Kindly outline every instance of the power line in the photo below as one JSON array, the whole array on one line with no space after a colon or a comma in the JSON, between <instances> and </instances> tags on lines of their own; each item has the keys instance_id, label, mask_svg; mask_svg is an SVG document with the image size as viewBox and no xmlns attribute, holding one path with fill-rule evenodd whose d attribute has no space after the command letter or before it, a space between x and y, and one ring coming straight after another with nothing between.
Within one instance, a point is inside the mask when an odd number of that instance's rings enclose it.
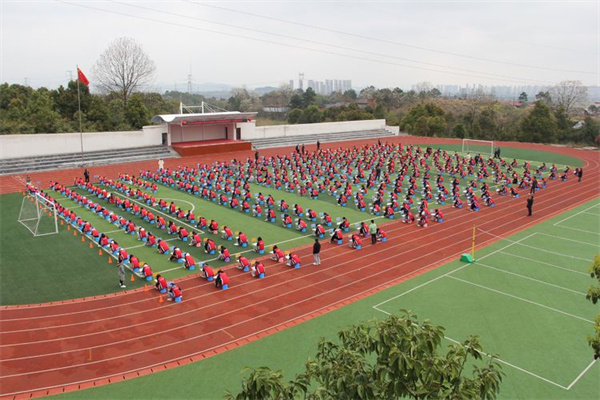
<instances>
[{"instance_id":1,"label":"power line","mask_svg":"<svg viewBox=\"0 0 600 400\"><path fill-rule=\"evenodd\" d=\"M516 77L509 76L461 68L457 68L433 63L424 62L386 54L371 52L349 47L330 44L307 39L244 27L236 25L212 21L196 17L160 10L150 8L116 1L112 2L126 6L173 16L179 18L186 18L223 26L236 28L282 38L296 40L306 42L312 44L327 46L339 49L357 52L373 56L381 57L410 62L445 69L490 76L496 78L500 78L506 80L542 84L550 84L550 82L533 79ZM403 66L410 68L418 68L418 67L399 64L392 64ZM347 56L347 55L329 52L326 53ZM446 72L444 71L428 69L437 72ZM323 51L319 50L310 49L314 51ZM378 62L379 61L370 59L372 61ZM260 41L262 39L252 39ZM291 45L290 47L299 47ZM428 68L419 68L423 70ZM463 76L472 76L463 74ZM491 78L482 78L486 80Z\"/></svg>"},{"instance_id":2,"label":"power line","mask_svg":"<svg viewBox=\"0 0 600 400\"><path fill-rule=\"evenodd\" d=\"M358 38L374 41L431 52L465 58L476 60L535 69L563 72L579 73L583 74L596 75L595 72L562 69L547 67L518 63L475 56L436 49L420 46L408 44L396 41L384 39L363 35L333 29L314 25L267 16L249 12L232 9L215 5L192 1L193 0L183 0L194 5L199 6L217 9L249 16L271 20L294 25L348 36Z\"/></svg>"},{"instance_id":3,"label":"power line","mask_svg":"<svg viewBox=\"0 0 600 400\"><path fill-rule=\"evenodd\" d=\"M144 17L127 13L104 9L78 3L72 3L62 0L55 0L57 2L72 6L89 9L106 13L128 17L173 26L178 26L184 28L238 38L282 46L287 48L291 47L326 54L340 56L357 60L369 61L376 63L397 66L414 69L431 71L435 72L488 80L493 80L491 77L472 75L457 72L447 71L424 67L420 67L392 62L373 59L349 54L339 53L327 50L319 49L279 42L271 40L251 37L229 32L225 32L167 21L149 17ZM550 84L550 82L508 77L503 78L496 78L497 80L526 83L537 82L539 83ZM487 74L482 72L475 72L479 74Z\"/></svg>"}]
</instances>

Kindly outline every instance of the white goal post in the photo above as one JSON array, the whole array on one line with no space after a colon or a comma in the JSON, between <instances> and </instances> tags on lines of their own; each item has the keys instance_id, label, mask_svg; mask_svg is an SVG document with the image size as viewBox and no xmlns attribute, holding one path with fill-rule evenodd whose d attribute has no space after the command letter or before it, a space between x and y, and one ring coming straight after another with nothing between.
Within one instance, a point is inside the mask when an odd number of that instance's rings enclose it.
<instances>
[{"instance_id":1,"label":"white goal post","mask_svg":"<svg viewBox=\"0 0 600 400\"><path fill-rule=\"evenodd\" d=\"M493 157L494 151L494 142L492 141L483 140L467 139L462 139L462 152L465 153L483 154L489 154L490 157Z\"/></svg>"},{"instance_id":2,"label":"white goal post","mask_svg":"<svg viewBox=\"0 0 600 400\"><path fill-rule=\"evenodd\" d=\"M18 220L25 227L36 237L58 233L58 227L56 207L54 203L45 198L38 193L31 194L29 193L23 198Z\"/></svg>"}]
</instances>

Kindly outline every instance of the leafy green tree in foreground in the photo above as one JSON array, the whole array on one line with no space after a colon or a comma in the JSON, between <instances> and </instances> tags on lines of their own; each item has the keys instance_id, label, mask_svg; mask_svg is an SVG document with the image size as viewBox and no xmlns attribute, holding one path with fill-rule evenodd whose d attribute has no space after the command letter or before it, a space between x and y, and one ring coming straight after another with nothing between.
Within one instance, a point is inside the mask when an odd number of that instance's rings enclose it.
<instances>
[{"instance_id":1,"label":"leafy green tree in foreground","mask_svg":"<svg viewBox=\"0 0 600 400\"><path fill-rule=\"evenodd\" d=\"M591 277L596 279L597 286L591 285L588 290L586 297L586 299L590 300L593 304L596 304L600 298L600 254L597 254L594 259L593 263L589 267ZM600 358L600 314L596 317L595 324L595 335L588 335L588 341L594 352L594 359Z\"/></svg>"},{"instance_id":2,"label":"leafy green tree in foreground","mask_svg":"<svg viewBox=\"0 0 600 400\"><path fill-rule=\"evenodd\" d=\"M421 323L408 311L403 310L401 316L391 316L384 320L375 320L350 327L338 333L339 344L321 338L315 360L309 360L306 364L304 373L297 375L293 381L285 382L281 371L274 371L267 367L250 370L250 374L242 383L242 391L236 395L226 391L225 397L230 400L261 399L395 399L407 397L414 399L496 399L503 374L494 356L488 357L483 353L477 336L471 336L461 343L449 345L446 352L441 349L444 328L425 321Z\"/></svg>"}]
</instances>

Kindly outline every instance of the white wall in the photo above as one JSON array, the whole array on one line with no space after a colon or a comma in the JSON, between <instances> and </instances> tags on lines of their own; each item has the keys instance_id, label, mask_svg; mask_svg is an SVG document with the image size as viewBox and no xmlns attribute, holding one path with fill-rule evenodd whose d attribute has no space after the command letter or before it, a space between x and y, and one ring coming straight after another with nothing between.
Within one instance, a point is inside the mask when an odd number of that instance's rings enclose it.
<instances>
[{"instance_id":1,"label":"white wall","mask_svg":"<svg viewBox=\"0 0 600 400\"><path fill-rule=\"evenodd\" d=\"M248 130L242 130L242 140L249 140L263 138L294 136L328 133L336 133L366 130L386 129L386 123L385 118L378 120L371 120L351 121L323 123L305 124L283 125L256 127L254 131Z\"/></svg>"},{"instance_id":2,"label":"white wall","mask_svg":"<svg viewBox=\"0 0 600 400\"><path fill-rule=\"evenodd\" d=\"M59 133L56 134L0 135L0 158L5 159L81 152L81 146L80 133ZM138 131L108 132L89 132L83 133L83 147L85 152L153 146L162 144L162 133L167 128L160 126L150 126Z\"/></svg>"}]
</instances>

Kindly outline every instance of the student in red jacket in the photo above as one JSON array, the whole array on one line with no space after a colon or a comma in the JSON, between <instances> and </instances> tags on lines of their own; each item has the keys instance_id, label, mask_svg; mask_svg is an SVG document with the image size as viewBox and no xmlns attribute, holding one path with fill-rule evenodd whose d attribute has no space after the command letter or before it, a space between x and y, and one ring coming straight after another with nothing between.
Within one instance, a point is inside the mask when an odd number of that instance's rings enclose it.
<instances>
[{"instance_id":1,"label":"student in red jacket","mask_svg":"<svg viewBox=\"0 0 600 400\"><path fill-rule=\"evenodd\" d=\"M220 270L219 270L216 277L215 281L215 285L217 288L221 288L225 285L228 285L229 281L229 279L227 275L224 271Z\"/></svg>"},{"instance_id":2,"label":"student in red jacket","mask_svg":"<svg viewBox=\"0 0 600 400\"><path fill-rule=\"evenodd\" d=\"M141 271L142 275L144 278L153 276L153 272L150 266L146 263L142 266Z\"/></svg>"},{"instance_id":3,"label":"student in red jacket","mask_svg":"<svg viewBox=\"0 0 600 400\"><path fill-rule=\"evenodd\" d=\"M248 245L248 241L247 237L241 230L236 238L236 242L233 244L236 246L244 246L245 243L246 247Z\"/></svg>"},{"instance_id":4,"label":"student in red jacket","mask_svg":"<svg viewBox=\"0 0 600 400\"><path fill-rule=\"evenodd\" d=\"M377 227L376 236L379 241L384 241L381 239L387 238L387 235L385 231L380 228L378 228Z\"/></svg>"},{"instance_id":5,"label":"student in red jacket","mask_svg":"<svg viewBox=\"0 0 600 400\"><path fill-rule=\"evenodd\" d=\"M333 233L331 238L330 243L333 243L343 239L343 235L341 229L337 228Z\"/></svg>"},{"instance_id":6,"label":"student in red jacket","mask_svg":"<svg viewBox=\"0 0 600 400\"><path fill-rule=\"evenodd\" d=\"M192 231L191 239L189 244L190 246L199 247L201 246L202 242L200 235L200 234L194 231L193 233Z\"/></svg>"},{"instance_id":7,"label":"student in red jacket","mask_svg":"<svg viewBox=\"0 0 600 400\"><path fill-rule=\"evenodd\" d=\"M275 261L279 261L284 259L285 257L285 255L276 245L274 246L272 251L273 255L271 258L272 259Z\"/></svg>"},{"instance_id":8,"label":"student in red jacket","mask_svg":"<svg viewBox=\"0 0 600 400\"><path fill-rule=\"evenodd\" d=\"M230 253L228 249L224 246L221 246L220 255L219 253L218 259L223 261L225 262L229 262L230 260Z\"/></svg>"},{"instance_id":9,"label":"student in red jacket","mask_svg":"<svg viewBox=\"0 0 600 400\"><path fill-rule=\"evenodd\" d=\"M248 271L250 267L250 261L243 255L239 257L238 262L237 268L244 271Z\"/></svg>"},{"instance_id":10,"label":"student in red jacket","mask_svg":"<svg viewBox=\"0 0 600 400\"><path fill-rule=\"evenodd\" d=\"M189 269L194 266L195 266L196 263L194 259L190 254L191 253L185 253L184 260L184 264L185 268Z\"/></svg>"},{"instance_id":11,"label":"student in red jacket","mask_svg":"<svg viewBox=\"0 0 600 400\"><path fill-rule=\"evenodd\" d=\"M216 244L212 239L208 238L205 243L204 247L205 249L205 253L209 253L216 250Z\"/></svg>"},{"instance_id":12,"label":"student in red jacket","mask_svg":"<svg viewBox=\"0 0 600 400\"><path fill-rule=\"evenodd\" d=\"M362 245L362 242L360 237L357 233L353 233L350 238L349 247L356 249L357 247Z\"/></svg>"},{"instance_id":13,"label":"student in red jacket","mask_svg":"<svg viewBox=\"0 0 600 400\"><path fill-rule=\"evenodd\" d=\"M254 251L258 252L262 250L263 252L265 248L264 240L260 237L258 237L257 241L254 247Z\"/></svg>"},{"instance_id":14,"label":"student in red jacket","mask_svg":"<svg viewBox=\"0 0 600 400\"><path fill-rule=\"evenodd\" d=\"M315 236L320 237L324 235L325 234L325 230L323 226L321 224L317 224L314 231L315 235Z\"/></svg>"},{"instance_id":15,"label":"student in red jacket","mask_svg":"<svg viewBox=\"0 0 600 400\"><path fill-rule=\"evenodd\" d=\"M211 220L211 222L209 226L209 231L213 234L218 234L218 228L219 230L218 224L215 220Z\"/></svg>"},{"instance_id":16,"label":"student in red jacket","mask_svg":"<svg viewBox=\"0 0 600 400\"><path fill-rule=\"evenodd\" d=\"M297 265L295 264L300 264L300 259L298 255L294 253L290 253L288 256L288 262L285 264L288 266L294 267Z\"/></svg>"},{"instance_id":17,"label":"student in red jacket","mask_svg":"<svg viewBox=\"0 0 600 400\"><path fill-rule=\"evenodd\" d=\"M214 278L215 274L212 268L206 262L201 265L200 272L201 277L207 279Z\"/></svg>"},{"instance_id":18,"label":"student in red jacket","mask_svg":"<svg viewBox=\"0 0 600 400\"><path fill-rule=\"evenodd\" d=\"M223 233L222 238L226 240L233 237L233 233L229 227L225 226L224 225L222 232Z\"/></svg>"},{"instance_id":19,"label":"student in red jacket","mask_svg":"<svg viewBox=\"0 0 600 400\"><path fill-rule=\"evenodd\" d=\"M267 213L267 218L264 220L270 222L276 219L276 215L273 209L269 209Z\"/></svg>"},{"instance_id":20,"label":"student in red jacket","mask_svg":"<svg viewBox=\"0 0 600 400\"><path fill-rule=\"evenodd\" d=\"M167 287L167 282L164 277L162 277L159 273L156 277L156 283L155 285L156 289L160 291L160 290L168 288Z\"/></svg>"},{"instance_id":21,"label":"student in red jacket","mask_svg":"<svg viewBox=\"0 0 600 400\"><path fill-rule=\"evenodd\" d=\"M169 289L168 296L167 300L171 301L175 298L180 297L182 297L182 291L175 283L171 283Z\"/></svg>"},{"instance_id":22,"label":"student in red jacket","mask_svg":"<svg viewBox=\"0 0 600 400\"><path fill-rule=\"evenodd\" d=\"M255 261L254 266L252 266L252 270L251 275L253 277L257 277L261 274L264 274L265 272L265 268L261 261Z\"/></svg>"}]
</instances>

